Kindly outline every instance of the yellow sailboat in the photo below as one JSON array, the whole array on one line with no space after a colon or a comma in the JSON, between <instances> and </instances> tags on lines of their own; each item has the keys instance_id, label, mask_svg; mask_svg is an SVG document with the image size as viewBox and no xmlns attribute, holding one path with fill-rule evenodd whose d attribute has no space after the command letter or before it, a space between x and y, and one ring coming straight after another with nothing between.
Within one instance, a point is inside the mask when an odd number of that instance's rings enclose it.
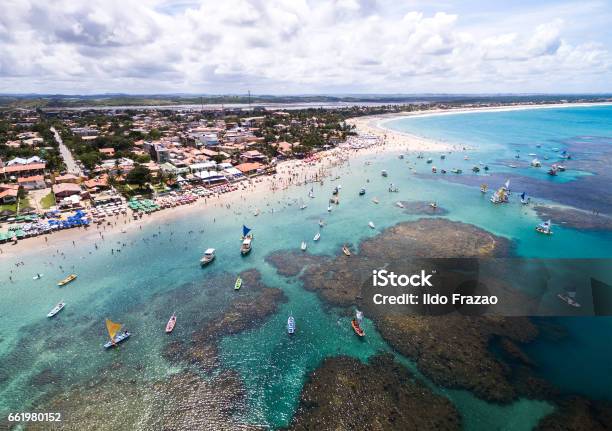
<instances>
[{"instance_id":1,"label":"yellow sailboat","mask_svg":"<svg viewBox=\"0 0 612 431\"><path fill-rule=\"evenodd\" d=\"M109 348L114 347L119 343L123 341L128 338L132 334L127 331L120 332L123 325L120 323L116 323L110 320L111 319L106 319L105 324L106 322L106 326L110 339L111 340L104 344L104 348L108 349Z\"/></svg>"}]
</instances>

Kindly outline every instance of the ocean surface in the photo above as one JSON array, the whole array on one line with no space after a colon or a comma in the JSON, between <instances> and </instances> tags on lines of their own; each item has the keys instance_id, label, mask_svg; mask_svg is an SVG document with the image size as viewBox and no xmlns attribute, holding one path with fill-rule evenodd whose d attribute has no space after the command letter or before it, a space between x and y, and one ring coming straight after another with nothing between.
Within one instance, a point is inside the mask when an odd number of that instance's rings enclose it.
<instances>
[{"instance_id":1,"label":"ocean surface","mask_svg":"<svg viewBox=\"0 0 612 431\"><path fill-rule=\"evenodd\" d=\"M211 207L166 221L145 225L141 231L134 225L124 234L107 235L105 241L64 245L29 251L18 257L0 256L0 418L10 412L31 410L45 398L87 384L92 378L107 374L144 383L172 375L189 366L168 362L160 353L172 339L190 339L189 320L217 317L235 294L233 284L219 285L219 276L257 268L265 285L281 288L288 299L274 316L249 330L220 340L221 369L237 370L245 385L248 409L237 419L274 428L288 425L296 408L305 379L326 357L343 354L365 360L379 352L392 352L399 361L418 374L413 362L392 351L366 318L366 343L353 337L347 316L323 305L316 295L303 289L297 279L279 276L264 258L276 250L298 249L302 240L308 241L308 254L336 255L344 242L353 244L399 222L422 217L406 214L394 205L397 200L436 201L448 211L446 218L470 223L513 241L518 256L559 258L612 257L612 234L608 231L584 231L558 225L552 238L535 234L534 226L541 222L535 212L513 199L508 205L494 206L479 191L480 183L499 188L508 177L537 202L566 204L610 214L608 200L597 196L610 185L591 180L594 197L574 196L573 187L580 187L585 178L598 178L598 167L580 161L612 149L612 107L571 108L461 114L407 118L387 122L385 127L479 149L449 154L443 162L436 153L419 160L411 153L401 160L395 152L357 157L333 172L340 179L314 185L315 199L308 199L309 184L274 193L266 202L244 202L229 208ZM539 372L562 390L595 398L612 399L612 342L612 318L569 319L555 320L566 328L569 336L561 342L547 337L525 348L538 365ZM422 378L435 391L449 397L461 413L466 430L512 429L528 430L555 408L547 402L521 399L507 405L490 404L465 391L440 388ZM568 147L580 169L570 169L554 178L526 166L532 152L550 164ZM135 335L118 349L104 352L106 317L125 324ZM244 259L238 254L242 224L252 227L255 236L253 252ZM332 187L342 184L342 204L330 214L325 210ZM217 248L217 260L204 270L197 263L205 248ZM434 175L425 158L432 157L438 169L462 168L463 175ZM171 312L178 313L177 330L168 338L162 331ZM62 298L68 305L54 320L46 319L46 313ZM298 328L294 337L287 337L285 327L288 314L294 314ZM78 273L78 280L60 289L55 283L72 271ZM381 204L364 206L364 198L357 196L361 186L367 189L367 202L376 195ZM489 173L472 174L471 167L482 162L490 167ZM326 221L319 242L312 242L320 218ZM55 384L38 384L40 376L51 375ZM399 194L386 191L390 180L400 188ZM515 159L525 164L514 169L506 166ZM389 179L381 178L381 169L389 171ZM368 229L367 222L373 220L378 229ZM305 210L298 210L302 200L309 205ZM37 273L44 273L42 280L31 279ZM252 215L256 208L262 209L259 218Z\"/></svg>"}]
</instances>

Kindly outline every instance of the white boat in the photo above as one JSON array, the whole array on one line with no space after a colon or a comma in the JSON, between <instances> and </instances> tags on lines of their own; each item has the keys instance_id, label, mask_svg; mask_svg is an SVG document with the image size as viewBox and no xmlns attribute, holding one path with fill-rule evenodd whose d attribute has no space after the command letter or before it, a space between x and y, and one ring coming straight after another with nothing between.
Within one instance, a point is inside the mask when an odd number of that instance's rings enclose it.
<instances>
[{"instance_id":1,"label":"white boat","mask_svg":"<svg viewBox=\"0 0 612 431\"><path fill-rule=\"evenodd\" d=\"M62 300L47 314L48 319L49 318L53 317L59 313L65 306L65 302Z\"/></svg>"},{"instance_id":2,"label":"white boat","mask_svg":"<svg viewBox=\"0 0 612 431\"><path fill-rule=\"evenodd\" d=\"M257 208L254 212L254 216L258 216L260 214L260 210L258 209Z\"/></svg>"},{"instance_id":3,"label":"white boat","mask_svg":"<svg viewBox=\"0 0 612 431\"><path fill-rule=\"evenodd\" d=\"M547 235L552 235L553 233L552 229L550 228L552 227L551 220L546 221L540 224L535 228L538 233L541 233Z\"/></svg>"},{"instance_id":4,"label":"white boat","mask_svg":"<svg viewBox=\"0 0 612 431\"><path fill-rule=\"evenodd\" d=\"M524 191L520 196L521 203L524 205L526 205L530 203L530 198L526 196L526 194Z\"/></svg>"},{"instance_id":5,"label":"white boat","mask_svg":"<svg viewBox=\"0 0 612 431\"><path fill-rule=\"evenodd\" d=\"M531 166L534 167L541 167L541 162L536 158L534 158L531 162Z\"/></svg>"},{"instance_id":6,"label":"white boat","mask_svg":"<svg viewBox=\"0 0 612 431\"><path fill-rule=\"evenodd\" d=\"M302 204L300 207L300 210L303 210L307 208L307 205L306 204Z\"/></svg>"},{"instance_id":7,"label":"white boat","mask_svg":"<svg viewBox=\"0 0 612 431\"><path fill-rule=\"evenodd\" d=\"M249 235L249 237L244 238L241 245L241 249L240 250L242 255L246 255L247 254L251 251L252 247L251 241L252 243L252 239Z\"/></svg>"},{"instance_id":8,"label":"white boat","mask_svg":"<svg viewBox=\"0 0 612 431\"><path fill-rule=\"evenodd\" d=\"M375 226L373 222L371 220L370 222L369 220L368 225L371 229L375 229Z\"/></svg>"},{"instance_id":9,"label":"white boat","mask_svg":"<svg viewBox=\"0 0 612 431\"><path fill-rule=\"evenodd\" d=\"M400 208L405 208L404 204L400 201L398 201L397 203L396 201L396 206Z\"/></svg>"},{"instance_id":10,"label":"white boat","mask_svg":"<svg viewBox=\"0 0 612 431\"><path fill-rule=\"evenodd\" d=\"M432 202L429 204L431 208L436 209L437 209L438 206L436 202Z\"/></svg>"},{"instance_id":11,"label":"white boat","mask_svg":"<svg viewBox=\"0 0 612 431\"><path fill-rule=\"evenodd\" d=\"M575 300L576 292L568 292L565 294L558 294L557 297L569 305L573 307L578 308L582 305Z\"/></svg>"},{"instance_id":12,"label":"white boat","mask_svg":"<svg viewBox=\"0 0 612 431\"><path fill-rule=\"evenodd\" d=\"M103 345L104 348L107 349L115 346L130 337L131 333L127 331L119 332L123 325L119 323L115 323L108 319L106 319L106 325L110 340Z\"/></svg>"},{"instance_id":13,"label":"white boat","mask_svg":"<svg viewBox=\"0 0 612 431\"><path fill-rule=\"evenodd\" d=\"M494 193L490 199L492 203L496 204L503 203L508 203L509 199L508 198L508 194L505 189L505 188L502 187Z\"/></svg>"},{"instance_id":14,"label":"white boat","mask_svg":"<svg viewBox=\"0 0 612 431\"><path fill-rule=\"evenodd\" d=\"M206 265L213 261L215 258L215 249L213 248L208 248L207 250L206 248L204 255L201 259L200 262L202 266Z\"/></svg>"},{"instance_id":15,"label":"white boat","mask_svg":"<svg viewBox=\"0 0 612 431\"><path fill-rule=\"evenodd\" d=\"M330 204L327 208L327 211L330 212L332 211L332 207Z\"/></svg>"},{"instance_id":16,"label":"white boat","mask_svg":"<svg viewBox=\"0 0 612 431\"><path fill-rule=\"evenodd\" d=\"M37 274L31 278L33 278L33 280L38 280L42 278L43 274Z\"/></svg>"},{"instance_id":17,"label":"white boat","mask_svg":"<svg viewBox=\"0 0 612 431\"><path fill-rule=\"evenodd\" d=\"M287 323L287 331L289 335L294 334L296 328L295 321L295 320L291 314L288 318Z\"/></svg>"},{"instance_id":18,"label":"white boat","mask_svg":"<svg viewBox=\"0 0 612 431\"><path fill-rule=\"evenodd\" d=\"M389 186L388 191L391 192L399 192L399 190L397 186L395 186L392 182Z\"/></svg>"},{"instance_id":19,"label":"white boat","mask_svg":"<svg viewBox=\"0 0 612 431\"><path fill-rule=\"evenodd\" d=\"M301 246L302 247L300 247L302 251L306 251L307 247L307 243L304 241L302 241Z\"/></svg>"},{"instance_id":20,"label":"white boat","mask_svg":"<svg viewBox=\"0 0 612 431\"><path fill-rule=\"evenodd\" d=\"M528 153L528 156L532 157L536 157L538 155L535 153Z\"/></svg>"},{"instance_id":21,"label":"white boat","mask_svg":"<svg viewBox=\"0 0 612 431\"><path fill-rule=\"evenodd\" d=\"M324 227L325 224L323 220L320 219L318 224L319 224L320 227Z\"/></svg>"},{"instance_id":22,"label":"white boat","mask_svg":"<svg viewBox=\"0 0 612 431\"><path fill-rule=\"evenodd\" d=\"M375 196L372 200L373 203L378 204L379 202L379 201Z\"/></svg>"},{"instance_id":23,"label":"white boat","mask_svg":"<svg viewBox=\"0 0 612 431\"><path fill-rule=\"evenodd\" d=\"M314 197L314 192L312 188L311 189L308 194L309 198L314 198L315 196Z\"/></svg>"},{"instance_id":24,"label":"white boat","mask_svg":"<svg viewBox=\"0 0 612 431\"><path fill-rule=\"evenodd\" d=\"M314 241L318 241L320 238L320 232L317 232L314 237L313 240Z\"/></svg>"},{"instance_id":25,"label":"white boat","mask_svg":"<svg viewBox=\"0 0 612 431\"><path fill-rule=\"evenodd\" d=\"M381 174L383 177L387 177L388 175L387 171L386 170L382 170L381 173Z\"/></svg>"}]
</instances>

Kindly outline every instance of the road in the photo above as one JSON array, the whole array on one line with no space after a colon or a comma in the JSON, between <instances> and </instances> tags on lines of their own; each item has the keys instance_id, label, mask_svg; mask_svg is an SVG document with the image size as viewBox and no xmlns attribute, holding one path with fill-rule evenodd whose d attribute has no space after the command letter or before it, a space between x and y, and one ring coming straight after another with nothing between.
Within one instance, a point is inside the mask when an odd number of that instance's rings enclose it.
<instances>
[{"instance_id":1,"label":"road","mask_svg":"<svg viewBox=\"0 0 612 431\"><path fill-rule=\"evenodd\" d=\"M80 176L83 174L81 169L77 164L73 156L70 151L65 145L62 140L60 135L54 127L49 128L53 134L54 132L55 139L58 143L61 156L62 157L67 169L66 168L67 172L75 175Z\"/></svg>"}]
</instances>

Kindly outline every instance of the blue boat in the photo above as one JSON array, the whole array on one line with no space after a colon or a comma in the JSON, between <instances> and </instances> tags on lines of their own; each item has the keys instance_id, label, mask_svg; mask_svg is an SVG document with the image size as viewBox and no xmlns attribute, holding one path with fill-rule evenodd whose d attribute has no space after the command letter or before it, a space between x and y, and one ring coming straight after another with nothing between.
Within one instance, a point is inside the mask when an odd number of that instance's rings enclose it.
<instances>
[{"instance_id":1,"label":"blue boat","mask_svg":"<svg viewBox=\"0 0 612 431\"><path fill-rule=\"evenodd\" d=\"M295 324L295 320L292 315L290 315L287 322L287 330L288 334L292 334L294 333L296 328Z\"/></svg>"},{"instance_id":2,"label":"blue boat","mask_svg":"<svg viewBox=\"0 0 612 431\"><path fill-rule=\"evenodd\" d=\"M104 344L104 348L107 349L115 346L130 337L131 333L127 331L120 333L116 335L112 341L108 341L108 342Z\"/></svg>"},{"instance_id":3,"label":"blue boat","mask_svg":"<svg viewBox=\"0 0 612 431\"><path fill-rule=\"evenodd\" d=\"M106 319L105 323L109 336L110 340L104 344L104 348L107 349L115 346L130 337L131 333L127 331L119 332L123 325L119 323L112 322L110 319Z\"/></svg>"}]
</instances>

